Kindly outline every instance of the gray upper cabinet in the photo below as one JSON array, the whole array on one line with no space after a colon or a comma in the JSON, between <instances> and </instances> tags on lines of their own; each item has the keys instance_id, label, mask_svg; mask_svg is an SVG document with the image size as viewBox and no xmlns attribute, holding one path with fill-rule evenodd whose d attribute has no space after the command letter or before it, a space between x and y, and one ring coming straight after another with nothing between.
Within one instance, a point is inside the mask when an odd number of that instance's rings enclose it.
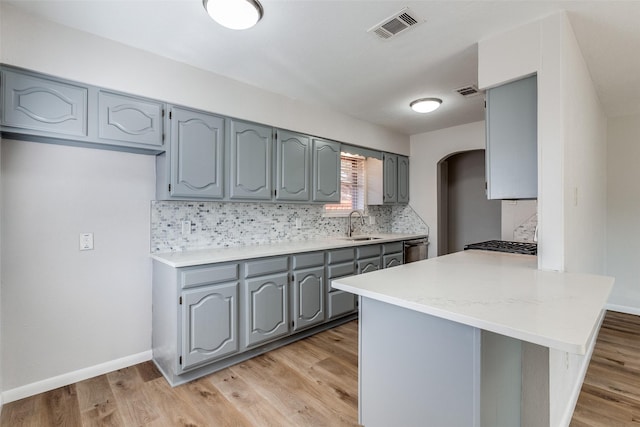
<instances>
[{"instance_id":1,"label":"gray upper cabinet","mask_svg":"<svg viewBox=\"0 0 640 427\"><path fill-rule=\"evenodd\" d=\"M487 195L488 199L530 199L537 198L537 83L536 75L488 90L486 97L486 161Z\"/></svg>"},{"instance_id":2,"label":"gray upper cabinet","mask_svg":"<svg viewBox=\"0 0 640 427\"><path fill-rule=\"evenodd\" d=\"M313 175L312 184L312 201L329 203L332 202L340 203L340 143L313 138L313 166L312 171Z\"/></svg>"},{"instance_id":3,"label":"gray upper cabinet","mask_svg":"<svg viewBox=\"0 0 640 427\"><path fill-rule=\"evenodd\" d=\"M164 104L158 101L150 100L99 90L98 95L98 137L103 139L149 145L159 147L163 146L163 114Z\"/></svg>"},{"instance_id":4,"label":"gray upper cabinet","mask_svg":"<svg viewBox=\"0 0 640 427\"><path fill-rule=\"evenodd\" d=\"M163 114L165 107L164 102L106 90L93 86L0 64L0 124L2 132L16 138L34 141L124 151L147 154L157 154L164 151L163 122Z\"/></svg>"},{"instance_id":5,"label":"gray upper cabinet","mask_svg":"<svg viewBox=\"0 0 640 427\"><path fill-rule=\"evenodd\" d=\"M293 275L294 311L294 330L297 331L323 322L325 318L324 301L324 295L325 291L324 284L324 266L320 266L315 268L303 270L294 271Z\"/></svg>"},{"instance_id":6,"label":"gray upper cabinet","mask_svg":"<svg viewBox=\"0 0 640 427\"><path fill-rule=\"evenodd\" d=\"M289 201L309 201L311 192L310 187L311 172L310 170L311 162L311 142L308 136L278 129L276 143L276 200Z\"/></svg>"},{"instance_id":7,"label":"gray upper cabinet","mask_svg":"<svg viewBox=\"0 0 640 427\"><path fill-rule=\"evenodd\" d=\"M216 115L181 108L173 107L170 113L170 120L171 138L169 146L170 176L169 194L174 197L202 198L217 199L223 197L224 189L223 181L224 171L224 119Z\"/></svg>"},{"instance_id":8,"label":"gray upper cabinet","mask_svg":"<svg viewBox=\"0 0 640 427\"><path fill-rule=\"evenodd\" d=\"M182 371L186 370L237 352L239 348L238 327L238 282L200 287L187 290L182 293Z\"/></svg>"},{"instance_id":9,"label":"gray upper cabinet","mask_svg":"<svg viewBox=\"0 0 640 427\"><path fill-rule=\"evenodd\" d=\"M396 203L398 200L398 193L397 189L398 185L398 156L393 154L384 153L383 158L383 203Z\"/></svg>"},{"instance_id":10,"label":"gray upper cabinet","mask_svg":"<svg viewBox=\"0 0 640 427\"><path fill-rule=\"evenodd\" d=\"M398 172L397 185L397 203L409 203L409 158L404 156L399 155L397 165Z\"/></svg>"},{"instance_id":11,"label":"gray upper cabinet","mask_svg":"<svg viewBox=\"0 0 640 427\"><path fill-rule=\"evenodd\" d=\"M48 135L60 137L69 136L86 137L88 133L88 87L61 81L56 79L3 69L1 74L2 110L1 124L12 131L22 133L28 133L35 130L40 135Z\"/></svg>"},{"instance_id":12,"label":"gray upper cabinet","mask_svg":"<svg viewBox=\"0 0 640 427\"><path fill-rule=\"evenodd\" d=\"M273 131L271 127L235 120L230 120L230 172L229 176L230 186L230 199L271 200L273 191L272 178L272 137Z\"/></svg>"}]
</instances>

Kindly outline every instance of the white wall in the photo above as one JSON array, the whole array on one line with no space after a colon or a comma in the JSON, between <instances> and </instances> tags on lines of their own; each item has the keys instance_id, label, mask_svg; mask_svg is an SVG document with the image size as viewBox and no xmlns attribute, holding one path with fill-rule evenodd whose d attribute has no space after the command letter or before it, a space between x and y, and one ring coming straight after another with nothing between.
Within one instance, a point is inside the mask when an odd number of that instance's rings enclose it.
<instances>
[{"instance_id":1,"label":"white wall","mask_svg":"<svg viewBox=\"0 0 640 427\"><path fill-rule=\"evenodd\" d=\"M86 368L129 357L145 360L150 358L151 340L151 262L149 258L150 202L155 190L155 158L149 156L3 139L1 166L3 204L2 223L2 373L6 402L21 397L30 390L23 387ZM95 250L79 252L79 234L83 232L94 232Z\"/></svg>"},{"instance_id":2,"label":"white wall","mask_svg":"<svg viewBox=\"0 0 640 427\"><path fill-rule=\"evenodd\" d=\"M4 3L0 3L2 9L2 29L3 47L0 58L1 62L104 87L258 122L350 143L405 155L409 155L409 137L363 121L314 105L308 104L171 60L25 14Z\"/></svg>"},{"instance_id":3,"label":"white wall","mask_svg":"<svg viewBox=\"0 0 640 427\"><path fill-rule=\"evenodd\" d=\"M607 258L607 274L614 276L616 280L609 302L612 309L640 315L640 252L637 247L640 234L640 199L637 188L640 178L640 114L609 119L607 133L608 144L607 157L607 242L606 246Z\"/></svg>"},{"instance_id":4,"label":"white wall","mask_svg":"<svg viewBox=\"0 0 640 427\"><path fill-rule=\"evenodd\" d=\"M416 212L430 226L430 234L429 257L435 257L438 253L438 211L437 207L438 197L437 184L438 180L438 162L452 154L459 152L485 148L485 132L484 121L473 123L411 136L410 199L410 204Z\"/></svg>"}]
</instances>

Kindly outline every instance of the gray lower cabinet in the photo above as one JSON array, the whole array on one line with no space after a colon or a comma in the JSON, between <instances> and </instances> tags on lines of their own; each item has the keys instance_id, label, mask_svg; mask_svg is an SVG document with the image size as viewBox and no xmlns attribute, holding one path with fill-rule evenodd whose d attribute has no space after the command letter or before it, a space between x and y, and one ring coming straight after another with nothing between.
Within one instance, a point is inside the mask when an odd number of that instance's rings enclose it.
<instances>
[{"instance_id":1,"label":"gray lower cabinet","mask_svg":"<svg viewBox=\"0 0 640 427\"><path fill-rule=\"evenodd\" d=\"M245 338L244 347L250 347L276 339L289 333L289 258L285 256L249 261L244 264L244 270L245 278L243 287Z\"/></svg>"},{"instance_id":2,"label":"gray lower cabinet","mask_svg":"<svg viewBox=\"0 0 640 427\"><path fill-rule=\"evenodd\" d=\"M34 74L3 69L0 77L2 86L2 111L1 124L13 131L24 133L31 131L38 131L42 135L50 135L56 137L72 136L83 137L88 136L88 102L89 90L88 86L83 86L60 80Z\"/></svg>"},{"instance_id":3,"label":"gray lower cabinet","mask_svg":"<svg viewBox=\"0 0 640 427\"><path fill-rule=\"evenodd\" d=\"M487 195L488 199L530 199L537 198L537 77L533 76L487 90L486 99L486 161Z\"/></svg>"},{"instance_id":4,"label":"gray lower cabinet","mask_svg":"<svg viewBox=\"0 0 640 427\"><path fill-rule=\"evenodd\" d=\"M383 257L383 261L382 268L389 268L404 264L403 263L403 253L397 253L395 254L384 255Z\"/></svg>"},{"instance_id":5,"label":"gray lower cabinet","mask_svg":"<svg viewBox=\"0 0 640 427\"><path fill-rule=\"evenodd\" d=\"M398 174L397 181L397 203L409 203L409 158L404 156L398 156L397 170Z\"/></svg>"},{"instance_id":6,"label":"gray lower cabinet","mask_svg":"<svg viewBox=\"0 0 640 427\"><path fill-rule=\"evenodd\" d=\"M339 203L341 195L340 192L340 167L341 161L340 154L340 143L314 138L312 142L313 144L313 162L312 171L313 175L312 184L312 202L332 202Z\"/></svg>"},{"instance_id":7,"label":"gray lower cabinet","mask_svg":"<svg viewBox=\"0 0 640 427\"><path fill-rule=\"evenodd\" d=\"M160 148L163 144L163 120L164 102L144 99L103 90L98 90L98 138L108 140L153 146Z\"/></svg>"},{"instance_id":8,"label":"gray lower cabinet","mask_svg":"<svg viewBox=\"0 0 640 427\"><path fill-rule=\"evenodd\" d=\"M153 359L171 385L177 385L250 358L263 350L260 346L267 344L272 347L291 342L293 333L302 335L314 333L314 328L357 312L358 308L356 295L331 288L331 280L379 269L383 260L401 255L402 241L321 251L176 268L155 260L153 261L152 324Z\"/></svg>"},{"instance_id":9,"label":"gray lower cabinet","mask_svg":"<svg viewBox=\"0 0 640 427\"><path fill-rule=\"evenodd\" d=\"M284 201L309 201L311 192L311 141L309 136L282 130L278 130L276 142L276 195L274 199Z\"/></svg>"},{"instance_id":10,"label":"gray lower cabinet","mask_svg":"<svg viewBox=\"0 0 640 427\"><path fill-rule=\"evenodd\" d=\"M357 273L362 274L370 272L379 270L381 267L380 255L376 257L365 259L357 261Z\"/></svg>"},{"instance_id":11,"label":"gray lower cabinet","mask_svg":"<svg viewBox=\"0 0 640 427\"><path fill-rule=\"evenodd\" d=\"M272 170L273 131L272 127L236 120L230 120L230 162L229 166L230 198L235 199L261 200L270 201L273 193Z\"/></svg>"},{"instance_id":12,"label":"gray lower cabinet","mask_svg":"<svg viewBox=\"0 0 640 427\"><path fill-rule=\"evenodd\" d=\"M404 255L403 251L404 249L403 242L394 242L390 243L382 244L382 268L388 268L400 265L402 265L404 261Z\"/></svg>"},{"instance_id":13,"label":"gray lower cabinet","mask_svg":"<svg viewBox=\"0 0 640 427\"><path fill-rule=\"evenodd\" d=\"M238 319L238 282L206 286L185 290L182 295L182 370L186 370L221 358L237 352L239 348Z\"/></svg>"},{"instance_id":14,"label":"gray lower cabinet","mask_svg":"<svg viewBox=\"0 0 640 427\"><path fill-rule=\"evenodd\" d=\"M327 259L326 274L328 282L327 307L327 319L332 320L346 315L352 313L357 310L356 298L354 294L331 288L331 281L356 274L355 255L354 247L347 249L340 249L332 250L327 252ZM357 249L362 250L363 246Z\"/></svg>"},{"instance_id":15,"label":"gray lower cabinet","mask_svg":"<svg viewBox=\"0 0 640 427\"><path fill-rule=\"evenodd\" d=\"M170 197L185 198L192 198L221 199L224 194L224 118L215 115L178 107L171 107L169 115L170 137L169 152L158 157L157 168L159 185L167 186L166 191ZM159 189L158 193L165 193L163 189ZM161 172L165 179L160 179Z\"/></svg>"},{"instance_id":16,"label":"gray lower cabinet","mask_svg":"<svg viewBox=\"0 0 640 427\"><path fill-rule=\"evenodd\" d=\"M324 270L324 265L304 270L298 270L293 272L293 291L294 295L293 308L294 317L293 328L296 331L324 322L325 318L324 299L325 301Z\"/></svg>"}]
</instances>

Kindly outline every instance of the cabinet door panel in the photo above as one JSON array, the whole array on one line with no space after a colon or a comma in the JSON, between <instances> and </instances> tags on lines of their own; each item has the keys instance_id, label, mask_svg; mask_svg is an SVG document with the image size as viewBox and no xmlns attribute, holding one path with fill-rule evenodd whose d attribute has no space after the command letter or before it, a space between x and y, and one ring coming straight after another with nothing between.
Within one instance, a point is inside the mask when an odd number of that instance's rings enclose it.
<instances>
[{"instance_id":1,"label":"cabinet door panel","mask_svg":"<svg viewBox=\"0 0 640 427\"><path fill-rule=\"evenodd\" d=\"M173 108L171 115L171 133L170 152L171 160L171 196L187 197L218 198L223 197L223 155L224 133L224 119L215 115L177 108Z\"/></svg>"},{"instance_id":2,"label":"cabinet door panel","mask_svg":"<svg viewBox=\"0 0 640 427\"><path fill-rule=\"evenodd\" d=\"M340 144L335 142L313 139L313 201L322 202L340 202Z\"/></svg>"},{"instance_id":3,"label":"cabinet door panel","mask_svg":"<svg viewBox=\"0 0 640 427\"><path fill-rule=\"evenodd\" d=\"M231 127L230 180L230 198L237 199L271 200L273 190L272 185L272 128L256 124L237 121L232 121Z\"/></svg>"},{"instance_id":4,"label":"cabinet door panel","mask_svg":"<svg viewBox=\"0 0 640 427\"><path fill-rule=\"evenodd\" d=\"M397 203L409 203L409 158L402 156L398 156L398 169L397 192Z\"/></svg>"},{"instance_id":5,"label":"cabinet door panel","mask_svg":"<svg viewBox=\"0 0 640 427\"><path fill-rule=\"evenodd\" d=\"M308 201L310 197L310 179L311 175L310 168L311 161L310 140L308 136L290 132L279 130L276 147L277 157L277 179L276 200Z\"/></svg>"},{"instance_id":6,"label":"cabinet door panel","mask_svg":"<svg viewBox=\"0 0 640 427\"><path fill-rule=\"evenodd\" d=\"M100 90L98 94L98 138L157 146L163 146L162 134L163 132L162 119L163 103L131 97Z\"/></svg>"},{"instance_id":7,"label":"cabinet door panel","mask_svg":"<svg viewBox=\"0 0 640 427\"><path fill-rule=\"evenodd\" d=\"M2 74L2 92L3 96L2 115L2 125L14 127L19 129L43 131L75 136L87 136L87 116L88 88L41 77L37 77L5 70Z\"/></svg>"},{"instance_id":8,"label":"cabinet door panel","mask_svg":"<svg viewBox=\"0 0 640 427\"><path fill-rule=\"evenodd\" d=\"M325 317L324 308L324 267L319 267L313 269L298 271L294 271L294 330L298 330L323 322Z\"/></svg>"},{"instance_id":9,"label":"cabinet door panel","mask_svg":"<svg viewBox=\"0 0 640 427\"><path fill-rule=\"evenodd\" d=\"M533 76L487 90L486 124L487 140L486 161L487 191L488 199L536 199L538 194L537 187L537 77Z\"/></svg>"},{"instance_id":10,"label":"cabinet door panel","mask_svg":"<svg viewBox=\"0 0 640 427\"><path fill-rule=\"evenodd\" d=\"M397 202L397 170L398 156L396 155L385 153L383 157L383 203L393 203Z\"/></svg>"},{"instance_id":11,"label":"cabinet door panel","mask_svg":"<svg viewBox=\"0 0 640 427\"><path fill-rule=\"evenodd\" d=\"M182 295L182 355L183 359L182 370L214 360L238 351L238 340L237 301L238 282L210 286L184 291Z\"/></svg>"},{"instance_id":12,"label":"cabinet door panel","mask_svg":"<svg viewBox=\"0 0 640 427\"><path fill-rule=\"evenodd\" d=\"M288 274L284 273L263 278L247 279L245 283L246 294L245 298L246 334L246 347L275 339L288 333Z\"/></svg>"},{"instance_id":13,"label":"cabinet door panel","mask_svg":"<svg viewBox=\"0 0 640 427\"><path fill-rule=\"evenodd\" d=\"M399 253L395 254L391 254L383 256L383 268L388 268L400 265L404 264L403 263L403 255L402 253Z\"/></svg>"},{"instance_id":14,"label":"cabinet door panel","mask_svg":"<svg viewBox=\"0 0 640 427\"><path fill-rule=\"evenodd\" d=\"M328 317L330 320L350 313L355 311L357 307L356 304L356 296L350 293L336 290L328 294Z\"/></svg>"},{"instance_id":15,"label":"cabinet door panel","mask_svg":"<svg viewBox=\"0 0 640 427\"><path fill-rule=\"evenodd\" d=\"M362 274L367 273L372 271L376 271L380 269L380 257L378 257L361 260L357 262L358 274Z\"/></svg>"}]
</instances>

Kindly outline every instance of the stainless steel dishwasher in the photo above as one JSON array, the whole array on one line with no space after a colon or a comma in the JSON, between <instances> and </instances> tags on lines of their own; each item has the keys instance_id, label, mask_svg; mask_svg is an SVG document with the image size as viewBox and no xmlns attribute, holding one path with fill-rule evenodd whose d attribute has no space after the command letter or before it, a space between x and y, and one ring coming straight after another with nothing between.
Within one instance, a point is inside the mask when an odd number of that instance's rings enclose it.
<instances>
[{"instance_id":1,"label":"stainless steel dishwasher","mask_svg":"<svg viewBox=\"0 0 640 427\"><path fill-rule=\"evenodd\" d=\"M423 238L406 241L404 243L404 263L408 263L417 261L427 259L427 247L429 243L428 238Z\"/></svg>"}]
</instances>

